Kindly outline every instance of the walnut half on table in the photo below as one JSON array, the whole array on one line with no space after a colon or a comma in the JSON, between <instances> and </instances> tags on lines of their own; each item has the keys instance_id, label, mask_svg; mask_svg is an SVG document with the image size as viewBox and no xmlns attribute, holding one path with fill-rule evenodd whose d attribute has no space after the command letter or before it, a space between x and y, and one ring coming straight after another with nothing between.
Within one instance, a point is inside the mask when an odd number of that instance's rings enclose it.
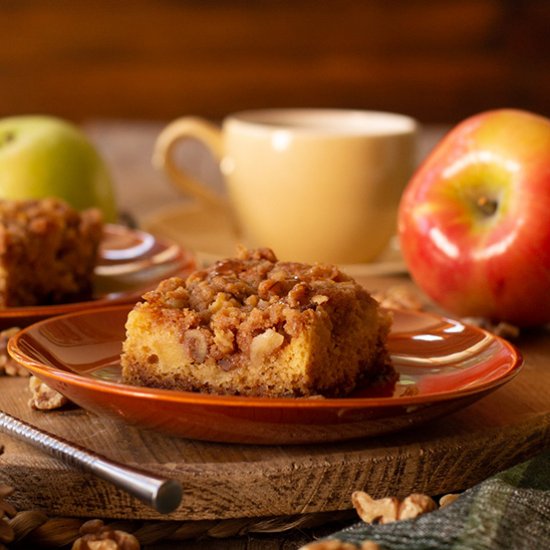
<instances>
[{"instance_id":1,"label":"walnut half on table","mask_svg":"<svg viewBox=\"0 0 550 550\"><path fill-rule=\"evenodd\" d=\"M46 411L50 410L59 409L70 402L68 399L35 377L24 367L10 357L7 350L7 346L9 339L19 331L19 327L11 327L0 332L0 376L4 375L11 376L30 377L29 382L29 388L31 392L31 398L28 405L33 409Z\"/></svg>"},{"instance_id":2,"label":"walnut half on table","mask_svg":"<svg viewBox=\"0 0 550 550\"><path fill-rule=\"evenodd\" d=\"M137 538L129 533L106 526L102 520L91 520L83 524L80 529L80 537L73 543L72 550L140 550L140 544Z\"/></svg>"},{"instance_id":3,"label":"walnut half on table","mask_svg":"<svg viewBox=\"0 0 550 550\"><path fill-rule=\"evenodd\" d=\"M71 402L64 396L34 376L31 376L29 383L29 388L32 394L29 403L30 407L37 410L48 411L58 409Z\"/></svg>"},{"instance_id":4,"label":"walnut half on table","mask_svg":"<svg viewBox=\"0 0 550 550\"><path fill-rule=\"evenodd\" d=\"M19 332L20 328L16 326L0 331L0 375L29 377L30 373L27 369L20 365L13 359L9 356L7 349L7 345L10 338Z\"/></svg>"},{"instance_id":5,"label":"walnut half on table","mask_svg":"<svg viewBox=\"0 0 550 550\"><path fill-rule=\"evenodd\" d=\"M412 493L402 500L395 497L387 497L379 499L375 499L367 493L363 491L355 491L351 497L352 503L359 517L366 523L380 523L384 524L402 520L413 519L423 514L435 511L438 507L437 503L428 495L420 493ZM448 505L455 501L460 495L455 494L446 494L440 500L439 507L443 507Z\"/></svg>"}]
</instances>

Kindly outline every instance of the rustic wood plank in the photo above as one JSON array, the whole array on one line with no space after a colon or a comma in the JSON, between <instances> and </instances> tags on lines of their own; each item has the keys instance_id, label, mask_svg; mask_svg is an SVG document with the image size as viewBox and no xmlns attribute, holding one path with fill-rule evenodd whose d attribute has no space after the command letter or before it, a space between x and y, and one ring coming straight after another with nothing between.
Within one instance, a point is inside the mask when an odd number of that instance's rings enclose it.
<instances>
[{"instance_id":1,"label":"rustic wood plank","mask_svg":"<svg viewBox=\"0 0 550 550\"><path fill-rule=\"evenodd\" d=\"M186 492L182 507L168 517L175 520L224 519L235 517L280 516L349 509L351 491L362 488L377 496L392 494L403 496L415 491L437 494L463 489L508 466L541 450L550 443L550 412L548 408L550 381L550 340L546 331L526 335L518 344L527 361L523 372L508 385L458 413L402 433L369 439L327 445L293 446L251 446L208 443L175 438L127 427L118 422L77 409L45 413L29 410L25 379L0 378L2 389L0 405L3 410L33 424L120 461L181 480ZM158 515L110 485L75 471L23 443L4 437L6 451L2 459L1 482L20 488L13 500L19 508L38 508L55 515L156 519ZM369 286L387 284L388 280L370 281Z\"/></svg>"}]
</instances>

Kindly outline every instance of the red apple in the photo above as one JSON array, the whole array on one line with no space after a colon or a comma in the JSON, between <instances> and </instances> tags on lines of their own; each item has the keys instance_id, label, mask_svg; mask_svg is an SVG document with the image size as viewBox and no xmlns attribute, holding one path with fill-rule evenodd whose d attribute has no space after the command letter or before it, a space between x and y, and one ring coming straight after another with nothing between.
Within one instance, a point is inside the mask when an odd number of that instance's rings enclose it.
<instances>
[{"instance_id":1,"label":"red apple","mask_svg":"<svg viewBox=\"0 0 550 550\"><path fill-rule=\"evenodd\" d=\"M521 110L501 109L482 113L467 119L454 128L434 149L412 177L403 194L399 211L399 232L402 251L413 280L436 302L451 313L462 316L480 316L495 321L506 321L521 326L545 324L550 321L550 119Z\"/></svg>"}]
</instances>

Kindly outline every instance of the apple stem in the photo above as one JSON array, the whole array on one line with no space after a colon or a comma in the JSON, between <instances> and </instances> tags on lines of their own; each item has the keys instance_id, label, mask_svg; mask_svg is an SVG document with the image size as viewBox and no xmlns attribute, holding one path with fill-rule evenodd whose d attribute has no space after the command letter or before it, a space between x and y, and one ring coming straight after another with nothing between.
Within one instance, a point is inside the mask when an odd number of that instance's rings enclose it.
<instances>
[{"instance_id":1,"label":"apple stem","mask_svg":"<svg viewBox=\"0 0 550 550\"><path fill-rule=\"evenodd\" d=\"M484 215L488 217L494 215L496 211L498 206L498 202L485 196L482 196L477 199L476 203L478 208Z\"/></svg>"},{"instance_id":2,"label":"apple stem","mask_svg":"<svg viewBox=\"0 0 550 550\"><path fill-rule=\"evenodd\" d=\"M15 134L12 132L6 132L1 138L0 145L6 144L14 140L15 138Z\"/></svg>"}]
</instances>

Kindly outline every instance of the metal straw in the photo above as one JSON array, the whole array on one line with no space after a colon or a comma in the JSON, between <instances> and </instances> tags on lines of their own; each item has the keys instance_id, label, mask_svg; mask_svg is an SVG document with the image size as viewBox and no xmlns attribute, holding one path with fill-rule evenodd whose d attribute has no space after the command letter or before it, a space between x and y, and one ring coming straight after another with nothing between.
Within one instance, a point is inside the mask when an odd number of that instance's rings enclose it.
<instances>
[{"instance_id":1,"label":"metal straw","mask_svg":"<svg viewBox=\"0 0 550 550\"><path fill-rule=\"evenodd\" d=\"M0 412L0 430L13 435L46 451L69 465L91 473L136 497L144 503L162 514L167 514L175 510L181 502L182 496L182 486L177 480L160 478L127 466L122 465L84 448L41 430L5 413Z\"/></svg>"}]
</instances>

